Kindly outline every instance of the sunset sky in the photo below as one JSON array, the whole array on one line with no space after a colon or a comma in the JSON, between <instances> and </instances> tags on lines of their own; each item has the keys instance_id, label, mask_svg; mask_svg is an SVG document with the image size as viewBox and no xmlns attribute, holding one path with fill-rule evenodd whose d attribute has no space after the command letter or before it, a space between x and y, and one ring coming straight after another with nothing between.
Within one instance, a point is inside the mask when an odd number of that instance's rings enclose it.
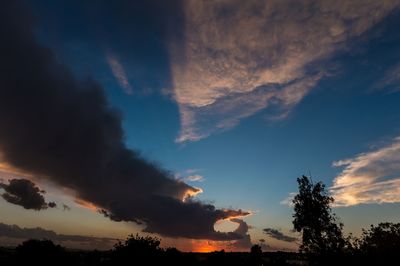
<instances>
[{"instance_id":1,"label":"sunset sky","mask_svg":"<svg viewBox=\"0 0 400 266\"><path fill-rule=\"evenodd\" d=\"M15 245L29 237L48 238L69 247L106 249L111 247L116 239L123 239L133 232L161 237L163 246L174 246L183 251L248 250L254 244L261 244L264 250L297 250L300 235L293 232L291 198L297 190L296 178L304 174L324 183L335 200L334 211L345 225L345 233L360 234L362 228L385 221L399 222L400 213L400 0L307 1L303 0L184 0L54 1L50 0L22 1L0 1L0 189L0 245Z\"/></svg>"}]
</instances>

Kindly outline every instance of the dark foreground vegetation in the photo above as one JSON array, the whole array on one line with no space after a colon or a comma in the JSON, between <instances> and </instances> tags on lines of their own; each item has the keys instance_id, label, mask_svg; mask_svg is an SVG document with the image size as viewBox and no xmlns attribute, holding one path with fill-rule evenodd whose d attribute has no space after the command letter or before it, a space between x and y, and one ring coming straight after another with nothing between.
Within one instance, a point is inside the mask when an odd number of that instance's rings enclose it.
<instances>
[{"instance_id":1,"label":"dark foreground vegetation","mask_svg":"<svg viewBox=\"0 0 400 266\"><path fill-rule=\"evenodd\" d=\"M231 252L218 251L209 253L189 253L181 252L173 248L163 249L151 245L152 243L136 243L131 246L126 246L122 248L116 248L110 251L79 251L67 250L47 240L28 240L18 247L12 249L0 248L0 265L4 266L13 265L58 265L62 266L67 265L81 266L94 265L183 265L187 266L206 265L305 265L306 259L304 255L297 253L273 252L269 253ZM136 240L130 239L131 243Z\"/></svg>"},{"instance_id":2,"label":"dark foreground vegetation","mask_svg":"<svg viewBox=\"0 0 400 266\"><path fill-rule=\"evenodd\" d=\"M248 252L231 252L219 251L208 253L189 253L181 252L174 248L161 248L159 239L152 237L130 236L124 241L118 242L111 251L75 251L66 249L48 240L28 240L15 248L0 248L0 266L17 265L74 265L79 266L94 265L196 265L313 265L400 265L400 223L382 223L363 230L361 237L344 236L343 225L332 212L331 207L334 199L327 194L324 184L320 182L314 184L308 177L304 176L297 179L299 186L299 192L293 200L294 208L293 220L294 230L302 234L302 241L299 253L277 252L262 252L261 247L255 244Z\"/></svg>"},{"instance_id":3,"label":"dark foreground vegetation","mask_svg":"<svg viewBox=\"0 0 400 266\"><path fill-rule=\"evenodd\" d=\"M342 253L313 254L309 253L269 252L262 252L259 246L255 245L250 252L229 252L219 251L208 253L185 253L173 248L163 249L159 247L159 240L149 237L131 236L125 242L117 244L111 251L87 251L69 250L55 244L49 240L29 240L24 242L16 248L0 248L0 266L29 265L57 265L61 266L68 265L84 266L95 265L206 265L332 265L399 265L400 254L399 243L400 237L399 232L400 224L383 224L371 229L359 243L358 247ZM397 230L395 236L391 230ZM392 228L388 232L388 226Z\"/></svg>"}]
</instances>

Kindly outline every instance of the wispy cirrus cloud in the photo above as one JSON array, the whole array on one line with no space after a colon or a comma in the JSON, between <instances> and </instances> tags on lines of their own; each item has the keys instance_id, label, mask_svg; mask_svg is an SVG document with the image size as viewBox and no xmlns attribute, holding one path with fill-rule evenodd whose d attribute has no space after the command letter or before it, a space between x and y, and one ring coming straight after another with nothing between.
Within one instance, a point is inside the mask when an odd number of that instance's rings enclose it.
<instances>
[{"instance_id":1,"label":"wispy cirrus cloud","mask_svg":"<svg viewBox=\"0 0 400 266\"><path fill-rule=\"evenodd\" d=\"M359 204L374 203L391 203L400 202L400 137L397 137L390 143L378 149L368 152L359 154L352 158L334 162L332 166L339 167L344 167L343 171L333 180L333 185L330 189L337 206L350 206Z\"/></svg>"},{"instance_id":2,"label":"wispy cirrus cloud","mask_svg":"<svg viewBox=\"0 0 400 266\"><path fill-rule=\"evenodd\" d=\"M280 204L285 205L291 207L293 207L294 206L293 202L294 198L297 194L296 192L290 192L288 196L281 201L280 200Z\"/></svg>"},{"instance_id":3,"label":"wispy cirrus cloud","mask_svg":"<svg viewBox=\"0 0 400 266\"><path fill-rule=\"evenodd\" d=\"M181 118L181 130L176 142L194 141L204 138L214 133L232 128L239 123L241 119L248 117L265 108L277 105L283 114L275 117L283 118L314 88L320 79L324 77L323 62L346 45L349 40L364 33L399 5L398 1L364 1L358 0L344 2L328 1L185 1L184 11L186 16L184 47L171 45L171 65L174 90L174 97L178 104Z\"/></svg>"},{"instance_id":4,"label":"wispy cirrus cloud","mask_svg":"<svg viewBox=\"0 0 400 266\"><path fill-rule=\"evenodd\" d=\"M384 76L381 80L376 83L374 87L378 89L387 89L391 92L400 91L400 63L398 63L387 70Z\"/></svg>"},{"instance_id":5,"label":"wispy cirrus cloud","mask_svg":"<svg viewBox=\"0 0 400 266\"><path fill-rule=\"evenodd\" d=\"M185 180L185 181L194 182L203 182L205 180L203 176L198 174L194 174L196 175L191 175L186 177Z\"/></svg>"},{"instance_id":6,"label":"wispy cirrus cloud","mask_svg":"<svg viewBox=\"0 0 400 266\"><path fill-rule=\"evenodd\" d=\"M115 78L119 84L126 94L132 94L133 92L132 88L130 84L125 70L123 66L116 56L116 55L112 53L108 53L106 56L107 62L108 63Z\"/></svg>"},{"instance_id":7,"label":"wispy cirrus cloud","mask_svg":"<svg viewBox=\"0 0 400 266\"><path fill-rule=\"evenodd\" d=\"M184 182L201 182L205 181L205 180L204 176L199 174L200 169L188 169L184 171L179 173L179 172L175 174L175 179Z\"/></svg>"}]
</instances>

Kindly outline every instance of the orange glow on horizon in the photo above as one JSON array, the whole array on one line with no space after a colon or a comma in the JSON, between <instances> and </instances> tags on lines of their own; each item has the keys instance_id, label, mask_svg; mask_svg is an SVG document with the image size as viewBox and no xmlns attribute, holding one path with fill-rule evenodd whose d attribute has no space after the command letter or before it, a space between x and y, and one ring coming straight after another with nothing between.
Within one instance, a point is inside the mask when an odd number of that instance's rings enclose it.
<instances>
[{"instance_id":1,"label":"orange glow on horizon","mask_svg":"<svg viewBox=\"0 0 400 266\"><path fill-rule=\"evenodd\" d=\"M203 253L207 253L215 251L218 251L223 249L228 250L230 249L229 244L229 242L225 241L221 241L201 240L197 240L193 239L188 241L190 242L185 244L186 248L187 247L185 251Z\"/></svg>"},{"instance_id":2,"label":"orange glow on horizon","mask_svg":"<svg viewBox=\"0 0 400 266\"><path fill-rule=\"evenodd\" d=\"M208 243L204 243L206 244L200 244L196 246L193 247L192 252L207 253L212 252L217 250L219 249L213 246Z\"/></svg>"},{"instance_id":3,"label":"orange glow on horizon","mask_svg":"<svg viewBox=\"0 0 400 266\"><path fill-rule=\"evenodd\" d=\"M191 252L206 253L223 250L227 252L232 252L249 251L246 249L239 248L235 246L235 240L229 241L218 241L199 239L180 239L178 240L174 239L170 239L166 238L168 239L163 239L163 246L166 247L171 247L171 246L175 247L179 250L186 252Z\"/></svg>"}]
</instances>

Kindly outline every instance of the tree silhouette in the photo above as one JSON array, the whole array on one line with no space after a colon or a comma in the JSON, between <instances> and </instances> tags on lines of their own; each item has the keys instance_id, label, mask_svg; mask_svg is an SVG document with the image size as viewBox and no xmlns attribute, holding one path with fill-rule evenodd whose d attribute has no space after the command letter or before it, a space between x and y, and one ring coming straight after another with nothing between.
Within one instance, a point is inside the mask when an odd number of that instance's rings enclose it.
<instances>
[{"instance_id":1,"label":"tree silhouette","mask_svg":"<svg viewBox=\"0 0 400 266\"><path fill-rule=\"evenodd\" d=\"M302 233L302 243L299 250L302 252L318 254L336 253L343 250L346 244L342 231L343 224L338 222L336 217L331 210L331 204L333 203L334 199L328 195L325 189L325 185L321 182L314 184L312 182L308 177L303 175L302 177L297 179L299 191L292 201L294 205L293 223L295 231Z\"/></svg>"},{"instance_id":2,"label":"tree silhouette","mask_svg":"<svg viewBox=\"0 0 400 266\"><path fill-rule=\"evenodd\" d=\"M250 250L250 253L255 256L258 256L262 255L262 250L260 245L259 245L256 244L252 246Z\"/></svg>"},{"instance_id":3,"label":"tree silhouette","mask_svg":"<svg viewBox=\"0 0 400 266\"><path fill-rule=\"evenodd\" d=\"M255 244L255 245L252 246L250 250L251 261L251 265L262 265L262 249L260 245Z\"/></svg>"},{"instance_id":4,"label":"tree silhouette","mask_svg":"<svg viewBox=\"0 0 400 266\"><path fill-rule=\"evenodd\" d=\"M163 250L160 247L160 239L155 237L147 236L144 237L137 234L135 235L129 235L125 241L120 241L115 244L113 252L112 261L117 264L122 265L132 263L137 263L138 260L145 258L148 263L154 263L158 261Z\"/></svg>"}]
</instances>

